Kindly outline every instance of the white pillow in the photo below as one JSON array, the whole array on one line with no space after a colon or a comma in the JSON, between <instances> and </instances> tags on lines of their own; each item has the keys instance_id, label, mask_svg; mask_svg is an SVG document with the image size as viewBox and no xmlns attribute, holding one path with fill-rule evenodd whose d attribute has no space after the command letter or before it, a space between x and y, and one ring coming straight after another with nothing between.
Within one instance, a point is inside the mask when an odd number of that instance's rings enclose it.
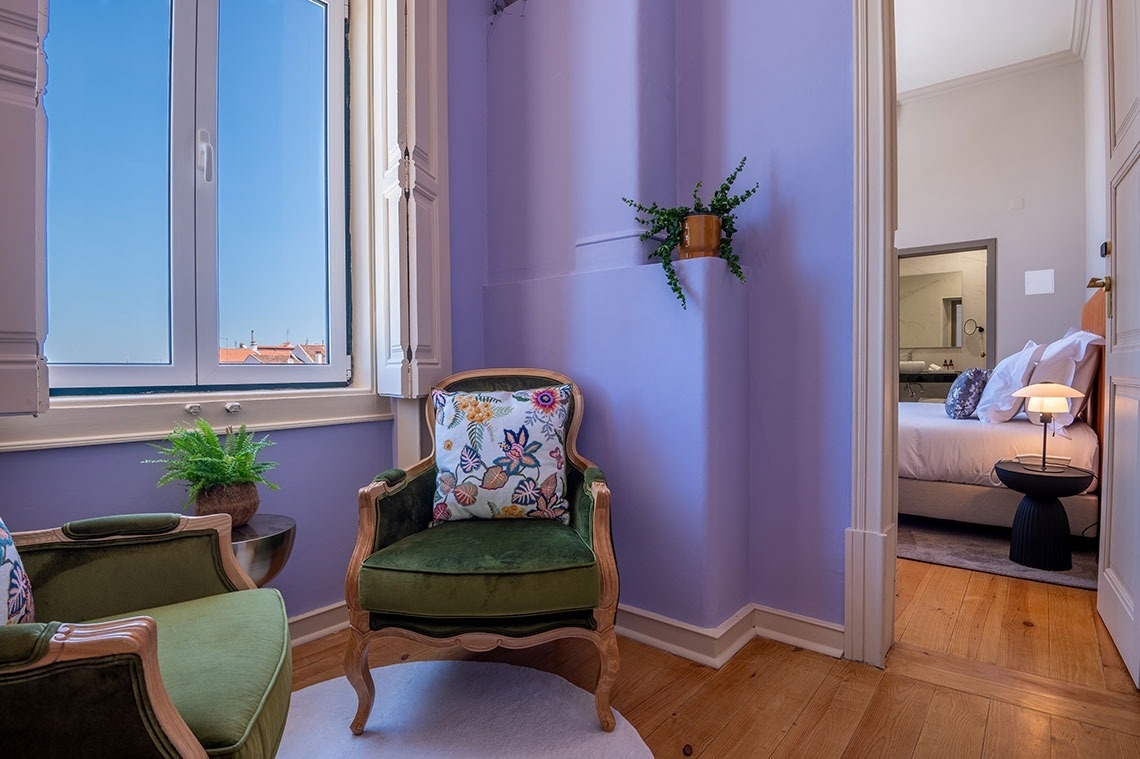
<instances>
[{"instance_id":1,"label":"white pillow","mask_svg":"<svg viewBox=\"0 0 1140 759\"><path fill-rule=\"evenodd\" d=\"M1023 399L1011 395L1026 385L1046 346L1039 345L1030 339L1021 351L1000 361L994 369L979 401L976 413L979 419L988 423L1004 423L1013 418L1021 408Z\"/></svg>"},{"instance_id":2,"label":"white pillow","mask_svg":"<svg viewBox=\"0 0 1140 759\"><path fill-rule=\"evenodd\" d=\"M1047 381L1064 382L1085 395L1085 397L1073 399L1070 413L1054 415L1055 427L1062 428L1067 427L1082 410L1091 391L1098 367L1100 351L1094 349L1090 346L1104 345L1104 338L1092 332L1070 329L1064 337L1047 345L1038 365L1030 380L1030 384ZM1063 359L1072 359L1076 367L1068 382L1057 376L1057 365L1063 365Z\"/></svg>"}]
</instances>

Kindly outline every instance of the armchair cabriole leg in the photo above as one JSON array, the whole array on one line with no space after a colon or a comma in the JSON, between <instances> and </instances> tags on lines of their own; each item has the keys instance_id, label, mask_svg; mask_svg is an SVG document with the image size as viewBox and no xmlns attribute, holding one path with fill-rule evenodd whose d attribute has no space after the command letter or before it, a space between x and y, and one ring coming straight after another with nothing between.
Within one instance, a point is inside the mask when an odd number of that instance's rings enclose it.
<instances>
[{"instance_id":1,"label":"armchair cabriole leg","mask_svg":"<svg viewBox=\"0 0 1140 759\"><path fill-rule=\"evenodd\" d=\"M620 658L615 629L611 627L596 639L596 643L599 653L599 668L595 691L596 708L600 724L604 731L609 732L614 730L616 723L610 704L611 692L617 678L620 662Z\"/></svg>"},{"instance_id":2,"label":"armchair cabriole leg","mask_svg":"<svg viewBox=\"0 0 1140 759\"><path fill-rule=\"evenodd\" d=\"M368 655L370 636L362 633L353 627L349 627L349 639L345 652L344 667L346 677L358 695L358 708L350 727L352 733L357 736L363 733L365 725L373 707L375 692L375 685L369 668Z\"/></svg>"}]
</instances>

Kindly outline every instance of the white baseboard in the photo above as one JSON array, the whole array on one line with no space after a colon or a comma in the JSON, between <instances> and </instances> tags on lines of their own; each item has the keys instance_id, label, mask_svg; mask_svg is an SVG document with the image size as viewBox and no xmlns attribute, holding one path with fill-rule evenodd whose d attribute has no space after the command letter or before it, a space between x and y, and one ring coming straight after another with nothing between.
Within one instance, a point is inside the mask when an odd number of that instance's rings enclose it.
<instances>
[{"instance_id":1,"label":"white baseboard","mask_svg":"<svg viewBox=\"0 0 1140 759\"><path fill-rule=\"evenodd\" d=\"M719 668L754 637L764 637L838 658L842 656L844 637L843 626L755 604L745 606L716 628L700 627L623 604L617 610L616 629L619 634L708 666Z\"/></svg>"},{"instance_id":2,"label":"white baseboard","mask_svg":"<svg viewBox=\"0 0 1140 759\"><path fill-rule=\"evenodd\" d=\"M289 623L291 646L296 646L331 634L348 627L347 605L343 601L290 618Z\"/></svg>"},{"instance_id":3,"label":"white baseboard","mask_svg":"<svg viewBox=\"0 0 1140 759\"><path fill-rule=\"evenodd\" d=\"M700 627L631 606L622 604L617 611L616 630L621 635L714 668L719 668L754 637L764 637L838 658L842 656L844 639L843 626L755 604L745 606L715 628ZM289 621L291 644L295 646L329 635L348 627L347 610L343 601L293 617Z\"/></svg>"}]
</instances>

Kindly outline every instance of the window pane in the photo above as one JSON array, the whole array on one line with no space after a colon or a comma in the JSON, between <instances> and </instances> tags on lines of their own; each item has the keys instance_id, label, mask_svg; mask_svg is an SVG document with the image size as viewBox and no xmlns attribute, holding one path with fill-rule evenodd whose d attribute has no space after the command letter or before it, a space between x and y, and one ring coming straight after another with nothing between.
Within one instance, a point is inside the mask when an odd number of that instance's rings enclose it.
<instances>
[{"instance_id":1,"label":"window pane","mask_svg":"<svg viewBox=\"0 0 1140 759\"><path fill-rule=\"evenodd\" d=\"M44 350L51 363L165 364L170 362L169 142L171 21L169 3L120 0L51 0L51 26L44 43L50 71L44 100L48 121L47 193L47 231L49 331Z\"/></svg>"},{"instance_id":2,"label":"window pane","mask_svg":"<svg viewBox=\"0 0 1140 759\"><path fill-rule=\"evenodd\" d=\"M327 82L327 7L311 0L222 0L219 12L218 90L218 343L221 363L324 363L329 329L328 279Z\"/></svg>"}]
</instances>

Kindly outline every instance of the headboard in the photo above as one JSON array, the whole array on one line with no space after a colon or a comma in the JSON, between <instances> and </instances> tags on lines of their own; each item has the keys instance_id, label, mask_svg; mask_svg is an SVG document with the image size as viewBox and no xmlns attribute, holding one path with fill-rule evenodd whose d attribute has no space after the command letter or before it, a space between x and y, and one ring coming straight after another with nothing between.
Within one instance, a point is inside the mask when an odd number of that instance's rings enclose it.
<instances>
[{"instance_id":1,"label":"headboard","mask_svg":"<svg viewBox=\"0 0 1140 759\"><path fill-rule=\"evenodd\" d=\"M1106 388L1105 383L1105 367L1104 346L1093 346L1098 352L1098 369L1084 412L1086 420L1097 433L1098 439L1103 440L1104 434ZM1106 297L1104 289L1097 289L1084 305L1081 316L1081 329L1103 336L1107 335L1106 325L1107 321Z\"/></svg>"}]
</instances>

